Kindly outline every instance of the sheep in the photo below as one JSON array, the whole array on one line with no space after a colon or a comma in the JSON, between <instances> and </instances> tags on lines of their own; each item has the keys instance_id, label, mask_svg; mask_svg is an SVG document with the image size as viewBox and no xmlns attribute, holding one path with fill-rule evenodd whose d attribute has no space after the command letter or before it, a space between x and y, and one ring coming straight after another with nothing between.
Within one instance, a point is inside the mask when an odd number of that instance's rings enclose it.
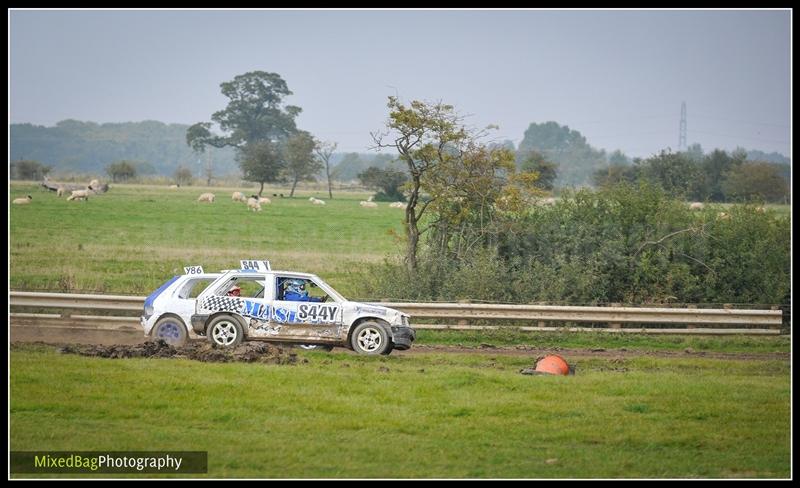
<instances>
[{"instance_id":1,"label":"sheep","mask_svg":"<svg viewBox=\"0 0 800 488\"><path fill-rule=\"evenodd\" d=\"M27 197L17 198L12 201L12 204L28 204L32 201L32 196L30 195L25 196Z\"/></svg>"},{"instance_id":2,"label":"sheep","mask_svg":"<svg viewBox=\"0 0 800 488\"><path fill-rule=\"evenodd\" d=\"M92 179L88 186L91 189L95 189L100 185L99 180L95 179Z\"/></svg>"},{"instance_id":3,"label":"sheep","mask_svg":"<svg viewBox=\"0 0 800 488\"><path fill-rule=\"evenodd\" d=\"M178 184L174 184L169 186L170 189L177 189L181 186Z\"/></svg>"},{"instance_id":4,"label":"sheep","mask_svg":"<svg viewBox=\"0 0 800 488\"><path fill-rule=\"evenodd\" d=\"M237 192L233 192L231 199L235 202L237 201L242 202L247 202L247 199L242 192L236 191Z\"/></svg>"},{"instance_id":5,"label":"sheep","mask_svg":"<svg viewBox=\"0 0 800 488\"><path fill-rule=\"evenodd\" d=\"M258 200L260 204L271 204L271 200L267 197L259 197Z\"/></svg>"},{"instance_id":6,"label":"sheep","mask_svg":"<svg viewBox=\"0 0 800 488\"><path fill-rule=\"evenodd\" d=\"M313 197L311 197L310 200L312 204L317 205L326 205L325 201L317 199Z\"/></svg>"},{"instance_id":7,"label":"sheep","mask_svg":"<svg viewBox=\"0 0 800 488\"><path fill-rule=\"evenodd\" d=\"M720 220L728 220L730 219L730 215L728 213L724 212L719 212L717 218Z\"/></svg>"},{"instance_id":8,"label":"sheep","mask_svg":"<svg viewBox=\"0 0 800 488\"><path fill-rule=\"evenodd\" d=\"M765 213L766 210L764 206L759 206L755 208L755 212L758 213Z\"/></svg>"},{"instance_id":9,"label":"sheep","mask_svg":"<svg viewBox=\"0 0 800 488\"><path fill-rule=\"evenodd\" d=\"M91 190L75 190L71 192L71 195L67 199L67 201L88 200L89 195L93 195L95 193Z\"/></svg>"},{"instance_id":10,"label":"sheep","mask_svg":"<svg viewBox=\"0 0 800 488\"><path fill-rule=\"evenodd\" d=\"M57 196L59 198L63 196L65 192L65 189L63 185L59 185L57 189L56 188Z\"/></svg>"},{"instance_id":11,"label":"sheep","mask_svg":"<svg viewBox=\"0 0 800 488\"><path fill-rule=\"evenodd\" d=\"M704 204L701 202L692 202L689 206L690 209L693 210L701 210L704 208Z\"/></svg>"},{"instance_id":12,"label":"sheep","mask_svg":"<svg viewBox=\"0 0 800 488\"><path fill-rule=\"evenodd\" d=\"M390 204L389 205L390 208L394 208L405 209L407 208L407 203L398 201Z\"/></svg>"},{"instance_id":13,"label":"sheep","mask_svg":"<svg viewBox=\"0 0 800 488\"><path fill-rule=\"evenodd\" d=\"M203 193L198 197L197 201L200 202L204 202L213 203L216 196L212 193Z\"/></svg>"},{"instance_id":14,"label":"sheep","mask_svg":"<svg viewBox=\"0 0 800 488\"><path fill-rule=\"evenodd\" d=\"M360 201L359 205L365 208L377 208L378 206L378 204L374 202L367 200L369 201Z\"/></svg>"},{"instance_id":15,"label":"sheep","mask_svg":"<svg viewBox=\"0 0 800 488\"><path fill-rule=\"evenodd\" d=\"M258 197L254 195L247 199L247 204L248 208L255 212L257 211L261 211L262 210L259 201Z\"/></svg>"}]
</instances>

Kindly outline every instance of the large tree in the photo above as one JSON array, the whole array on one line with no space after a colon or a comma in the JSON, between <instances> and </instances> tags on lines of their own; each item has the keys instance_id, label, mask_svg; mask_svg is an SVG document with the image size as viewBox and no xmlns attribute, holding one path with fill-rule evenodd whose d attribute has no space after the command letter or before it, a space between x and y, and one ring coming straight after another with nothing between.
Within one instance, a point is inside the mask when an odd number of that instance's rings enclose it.
<instances>
[{"instance_id":1,"label":"large tree","mask_svg":"<svg viewBox=\"0 0 800 488\"><path fill-rule=\"evenodd\" d=\"M369 167L358 175L361 184L367 187L378 191L374 198L378 201L406 201L401 187L408 181L408 174L404 171L400 171L394 168L387 168Z\"/></svg>"},{"instance_id":2,"label":"large tree","mask_svg":"<svg viewBox=\"0 0 800 488\"><path fill-rule=\"evenodd\" d=\"M316 142L312 136L308 133L303 131L299 131L287 140L284 151L286 164L285 170L287 178L292 182L290 197L292 197L299 181L314 181L316 176L323 167L323 163L315 157Z\"/></svg>"},{"instance_id":3,"label":"large tree","mask_svg":"<svg viewBox=\"0 0 800 488\"><path fill-rule=\"evenodd\" d=\"M427 208L437 198L433 195L424 201L421 200L424 178L431 172L436 172L439 167L459 157L458 148L467 142L470 135L462 123L462 119L455 111L453 106L440 103L428 103L420 101L412 101L408 107L394 97L390 96L388 101L389 117L386 130L371 134L377 150L389 148L396 150L400 160L406 164L410 178L408 189L409 196L405 214L405 227L407 242L405 261L409 271L414 272L417 268L417 252L421 235L420 222Z\"/></svg>"},{"instance_id":4,"label":"large tree","mask_svg":"<svg viewBox=\"0 0 800 488\"><path fill-rule=\"evenodd\" d=\"M189 127L186 134L187 144L197 151L202 152L208 146L219 148L228 146L236 148L242 153L237 159L246 178L250 175L257 175L261 179L252 180L264 184L275 179L264 180L265 175L278 177L274 171L275 159L270 157L253 157L253 154L244 154L248 148L265 142L283 148L287 140L298 131L294 120L302 110L298 106L284 105L284 98L292 94L284 80L278 74L259 71L254 71L237 76L231 81L221 83L221 93L229 99L226 109L215 112L211 117L212 122L200 122ZM257 148L253 147L251 153L265 154L265 147ZM211 129L213 124L217 124L223 134L215 134ZM252 166L260 161L266 166L259 170Z\"/></svg>"},{"instance_id":5,"label":"large tree","mask_svg":"<svg viewBox=\"0 0 800 488\"><path fill-rule=\"evenodd\" d=\"M724 175L724 180L721 187L726 197L730 200L753 200L762 199L769 202L775 202L788 203L790 193L788 180L784 179L781 175L780 165L762 161L752 161L743 163L735 166Z\"/></svg>"},{"instance_id":6,"label":"large tree","mask_svg":"<svg viewBox=\"0 0 800 488\"><path fill-rule=\"evenodd\" d=\"M558 186L580 186L589 183L594 172L607 165L607 156L604 151L591 146L579 131L560 125L556 122L551 121L539 124L531 123L525 132L524 137L518 148L519 153L526 154L531 151L536 151L540 153L548 160L559 165L559 172L557 182Z\"/></svg>"},{"instance_id":7,"label":"large tree","mask_svg":"<svg viewBox=\"0 0 800 488\"><path fill-rule=\"evenodd\" d=\"M283 174L286 165L283 153L277 145L267 140L263 140L250 143L238 151L237 159L242 170L244 180L256 182L260 184L258 195L261 196L263 192L264 184L268 182L274 182L283 180Z\"/></svg>"}]
</instances>

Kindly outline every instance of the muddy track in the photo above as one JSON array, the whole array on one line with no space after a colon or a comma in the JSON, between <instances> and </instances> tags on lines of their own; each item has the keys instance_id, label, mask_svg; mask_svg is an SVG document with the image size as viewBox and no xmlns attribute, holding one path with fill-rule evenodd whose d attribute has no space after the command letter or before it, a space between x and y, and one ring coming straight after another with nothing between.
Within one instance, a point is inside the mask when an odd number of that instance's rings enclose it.
<instances>
[{"instance_id":1,"label":"muddy track","mask_svg":"<svg viewBox=\"0 0 800 488\"><path fill-rule=\"evenodd\" d=\"M434 353L485 354L519 356L543 356L549 354L556 354L572 358L625 358L646 357L669 358L700 358L730 360L789 360L791 356L789 352L738 353L734 352L719 352L697 351L690 349L679 351L651 350L606 349L600 348L572 349L555 347L545 349L522 345L512 346L494 346L485 344L477 347L434 345L416 345L407 351L396 351L391 354L408 355Z\"/></svg>"},{"instance_id":2,"label":"muddy track","mask_svg":"<svg viewBox=\"0 0 800 488\"><path fill-rule=\"evenodd\" d=\"M260 341L245 342L233 350L225 350L213 347L210 343L202 340L194 340L177 349L162 343L140 341L134 344L89 343L39 341L33 343L54 348L60 352L90 356L112 358L145 357L171 357L192 359L209 362L261 362L282 364L297 362L296 350L292 346L272 344ZM669 351L590 348L583 349L551 348L546 349L523 345L499 347L487 344L473 347L466 346L432 345L420 344L406 351L394 351L391 355L410 356L429 354L472 354L494 356L515 356L536 358L550 354L558 354L570 359L587 358L610 359L615 360L642 357L669 358L697 358L727 360L789 360L791 356L788 352L743 353L696 351L689 349L678 351ZM16 341L11 343L12 350L25 343L32 343L28 341ZM334 352L356 353L345 348L334 348Z\"/></svg>"},{"instance_id":3,"label":"muddy track","mask_svg":"<svg viewBox=\"0 0 800 488\"><path fill-rule=\"evenodd\" d=\"M237 362L279 364L292 364L308 361L298 358L295 350L262 342L247 342L232 348L226 349L216 347L206 341L192 341L181 347L173 347L162 341L133 344L104 345L94 344L58 344L39 342L31 343L36 345L52 348L62 354L72 354L84 356L115 359L132 358L180 358L206 362ZM11 343L12 352L23 343Z\"/></svg>"}]
</instances>

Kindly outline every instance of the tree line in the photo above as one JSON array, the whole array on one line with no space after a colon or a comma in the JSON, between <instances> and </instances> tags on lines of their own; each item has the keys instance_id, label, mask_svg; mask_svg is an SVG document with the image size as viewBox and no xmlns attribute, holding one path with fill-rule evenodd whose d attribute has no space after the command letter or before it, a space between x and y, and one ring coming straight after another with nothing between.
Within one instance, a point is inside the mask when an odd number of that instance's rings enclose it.
<instances>
[{"instance_id":1,"label":"tree line","mask_svg":"<svg viewBox=\"0 0 800 488\"><path fill-rule=\"evenodd\" d=\"M622 182L633 182L646 181L658 186L674 197L703 202L737 202L756 201L788 204L790 200L789 165L766 161L750 161L746 152L740 149L729 153L719 149L705 155L698 150L674 153L667 150L647 159L637 159L630 165L612 165L596 171L593 176L595 186L603 188Z\"/></svg>"}]
</instances>

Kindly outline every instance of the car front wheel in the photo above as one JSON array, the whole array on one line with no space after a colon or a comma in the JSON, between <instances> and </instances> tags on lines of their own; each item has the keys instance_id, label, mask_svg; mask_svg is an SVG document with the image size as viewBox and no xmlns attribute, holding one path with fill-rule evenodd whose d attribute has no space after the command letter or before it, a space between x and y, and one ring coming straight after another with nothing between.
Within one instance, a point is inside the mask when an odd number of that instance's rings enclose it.
<instances>
[{"instance_id":1,"label":"car front wheel","mask_svg":"<svg viewBox=\"0 0 800 488\"><path fill-rule=\"evenodd\" d=\"M387 355L392 351L393 347L386 328L379 323L374 321L367 321L360 324L355 328L351 336L351 346L357 353L369 355Z\"/></svg>"},{"instance_id":2,"label":"car front wheel","mask_svg":"<svg viewBox=\"0 0 800 488\"><path fill-rule=\"evenodd\" d=\"M212 319L208 327L206 334L209 341L216 346L226 347L234 347L241 343L244 338L244 334L242 326L234 317L223 315Z\"/></svg>"}]
</instances>

